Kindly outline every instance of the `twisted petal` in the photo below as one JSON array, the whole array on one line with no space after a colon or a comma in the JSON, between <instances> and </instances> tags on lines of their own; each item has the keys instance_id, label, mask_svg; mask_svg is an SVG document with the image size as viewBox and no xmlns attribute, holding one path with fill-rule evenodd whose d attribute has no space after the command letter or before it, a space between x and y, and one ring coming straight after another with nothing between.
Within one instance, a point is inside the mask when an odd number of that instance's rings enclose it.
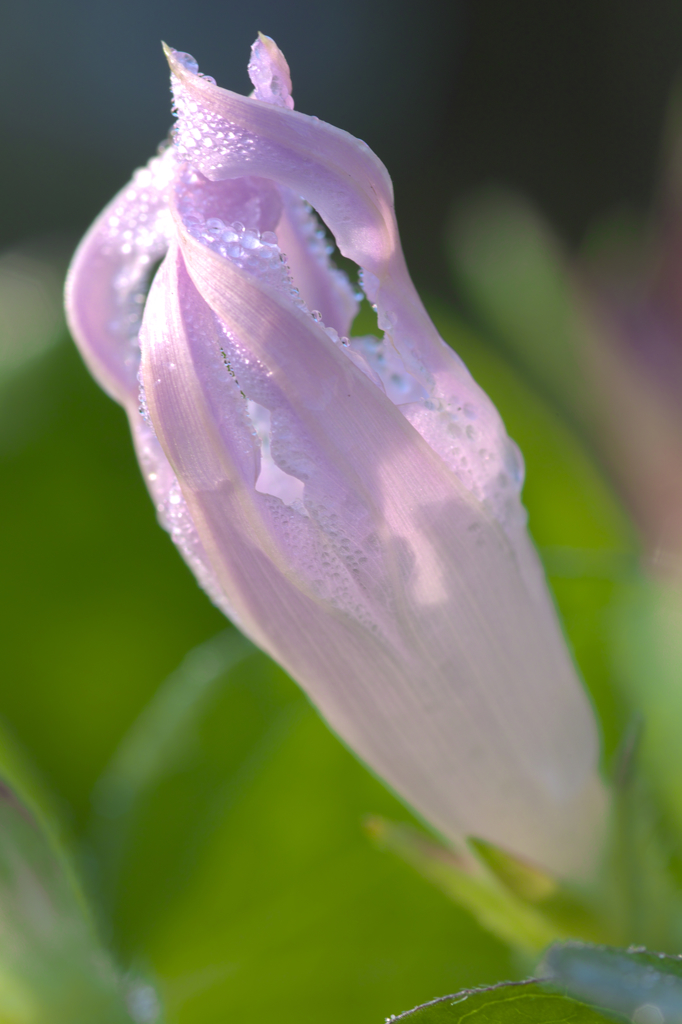
<instances>
[{"instance_id":1,"label":"twisted petal","mask_svg":"<svg viewBox=\"0 0 682 1024\"><path fill-rule=\"evenodd\" d=\"M289 66L283 54L271 38L260 32L252 47L252 53L248 68L249 74L254 85L254 95L264 101L293 110L294 103L291 95L292 87Z\"/></svg>"},{"instance_id":2,"label":"twisted petal","mask_svg":"<svg viewBox=\"0 0 682 1024\"><path fill-rule=\"evenodd\" d=\"M508 489L519 493L523 477L522 463L514 445L509 441L498 413L455 354L443 343L425 310L409 276L402 253L394 211L392 185L385 167L364 143L339 129L294 110L231 93L200 74L166 47L178 116L176 143L178 154L212 181L254 174L279 182L309 202L328 225L341 252L363 268L366 294L377 307L380 328L385 331L387 345L396 352L404 368L429 395L429 404L414 410L415 425L469 488L481 498L489 501L498 519L515 530L521 506L508 504Z\"/></svg>"},{"instance_id":3,"label":"twisted petal","mask_svg":"<svg viewBox=\"0 0 682 1024\"><path fill-rule=\"evenodd\" d=\"M295 282L308 308L319 312L325 324L335 330L340 337L348 336L354 319L358 311L358 304L348 280L344 274L330 266L323 232L307 203L289 189L283 189L284 202L283 215L277 227L278 244L285 254Z\"/></svg>"},{"instance_id":4,"label":"twisted petal","mask_svg":"<svg viewBox=\"0 0 682 1024\"><path fill-rule=\"evenodd\" d=\"M578 871L587 864L597 838L603 796L595 779L596 735L590 710L578 684L545 594L540 601L525 585L516 554L504 532L382 392L345 355L318 324L274 290L252 280L179 227L179 238L153 285L144 318L142 372L151 416L159 439L179 479L193 521L219 581L248 633L297 678L341 737L448 837L476 834L560 871ZM253 434L248 428L246 400L255 396L288 435L290 470L304 480L305 507L287 509L277 498L256 492Z\"/></svg>"},{"instance_id":5,"label":"twisted petal","mask_svg":"<svg viewBox=\"0 0 682 1024\"><path fill-rule=\"evenodd\" d=\"M66 285L66 308L71 331L89 368L102 387L121 404L137 403L138 385L139 349L137 339L147 287L154 266L167 250L170 221L165 193L176 169L176 156L170 147L152 160L147 167L138 170L131 181L102 212L79 245L70 268Z\"/></svg>"},{"instance_id":6,"label":"twisted petal","mask_svg":"<svg viewBox=\"0 0 682 1024\"><path fill-rule=\"evenodd\" d=\"M131 181L101 213L77 248L67 277L65 300L69 327L87 365L102 387L126 409L139 462L162 525L166 528L199 581L214 602L237 623L239 618L217 581L187 509L180 486L147 418L143 418L138 378L140 355L138 338L149 281L160 259L164 258L173 235L173 223L168 201L168 191L179 170L174 150L167 147L145 167L136 171ZM283 205L272 184L246 180L234 186L204 184L204 188L196 190L195 201L206 215L224 215L229 219L235 208L242 214L250 202L257 208L256 221L270 227L277 223Z\"/></svg>"}]
</instances>

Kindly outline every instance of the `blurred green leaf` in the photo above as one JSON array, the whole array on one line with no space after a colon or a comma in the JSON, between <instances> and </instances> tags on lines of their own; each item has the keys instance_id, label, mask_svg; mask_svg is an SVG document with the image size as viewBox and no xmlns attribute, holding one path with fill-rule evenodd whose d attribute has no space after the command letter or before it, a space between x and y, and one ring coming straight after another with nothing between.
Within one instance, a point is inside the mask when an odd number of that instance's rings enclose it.
<instances>
[{"instance_id":1,"label":"blurred green leaf","mask_svg":"<svg viewBox=\"0 0 682 1024\"><path fill-rule=\"evenodd\" d=\"M83 366L74 346L66 339L13 379L11 409L0 417L0 433L7 432L7 443L0 437L0 463L5 499L0 505L0 570L4 583L0 635L4 685L0 694L0 714L64 807L77 833L88 814L90 791L122 735L160 683L189 650L224 627L226 621L204 596L165 532L157 525L154 507L142 483L123 412L97 388Z\"/></svg>"},{"instance_id":2,"label":"blurred green leaf","mask_svg":"<svg viewBox=\"0 0 682 1024\"><path fill-rule=\"evenodd\" d=\"M449 252L455 277L479 320L516 359L529 377L564 410L581 421L592 419L591 401L586 389L579 358L586 327L576 289L568 271L567 262L557 239L538 213L525 200L511 192L499 189L482 192L459 209L449 236Z\"/></svg>"},{"instance_id":3,"label":"blurred green leaf","mask_svg":"<svg viewBox=\"0 0 682 1024\"><path fill-rule=\"evenodd\" d=\"M679 900L649 829L650 804L641 819L627 819L628 829L612 829L611 843L597 883L587 887L559 881L486 842L468 837L468 850L454 852L408 826L373 817L367 824L368 832L380 846L402 858L458 904L468 909L482 926L511 946L519 955L519 962L531 966L536 953L558 939L580 939L595 942L621 943L649 937L677 949L676 913L679 921ZM638 869L651 874L643 878L632 878ZM618 824L626 817L616 812ZM632 813L632 803L622 809Z\"/></svg>"},{"instance_id":4,"label":"blurred green leaf","mask_svg":"<svg viewBox=\"0 0 682 1024\"><path fill-rule=\"evenodd\" d=\"M189 652L179 668L167 679L125 735L106 771L99 779L93 796L101 834L94 839L100 850L101 870L116 874L117 860L129 839L128 830L140 827L145 798L196 760L201 741L202 718L211 711L219 689L230 670L257 650L249 641L235 630L227 629L203 645ZM224 766L227 776L233 757L239 761L243 739L248 741L247 724L242 718L242 742L226 753ZM205 798L211 799L213 785L224 783L225 779L209 773Z\"/></svg>"},{"instance_id":5,"label":"blurred green leaf","mask_svg":"<svg viewBox=\"0 0 682 1024\"><path fill-rule=\"evenodd\" d=\"M616 758L613 782L613 798L609 847L601 875L598 898L613 927L611 935L596 939L616 946L634 944L673 952L679 949L682 938L682 893L674 868L679 846L662 811L660 796L652 785L651 776L642 770L641 757L642 716L638 713L633 716ZM577 934L573 936L596 941L594 936Z\"/></svg>"},{"instance_id":6,"label":"blurred green leaf","mask_svg":"<svg viewBox=\"0 0 682 1024\"><path fill-rule=\"evenodd\" d=\"M0 382L7 380L21 367L38 358L60 340L64 332L63 282L69 255L69 243L58 236L53 236L0 252L0 308L2 315L0 322Z\"/></svg>"},{"instance_id":7,"label":"blurred green leaf","mask_svg":"<svg viewBox=\"0 0 682 1024\"><path fill-rule=\"evenodd\" d=\"M407 1020L416 1024L454 1024L464 1021L500 1024L602 1024L613 1017L606 1017L592 1008L560 993L547 992L535 981L515 983L505 983L482 990L468 990L436 1000L407 1012L387 1018L387 1023Z\"/></svg>"},{"instance_id":8,"label":"blurred green leaf","mask_svg":"<svg viewBox=\"0 0 682 1024\"><path fill-rule=\"evenodd\" d=\"M117 817L131 810L131 805L186 760L196 739L195 731L223 675L257 650L251 642L235 630L227 629L210 641L189 653L178 670L168 678L126 734L106 772L99 780L96 797L101 811L107 816Z\"/></svg>"},{"instance_id":9,"label":"blurred green leaf","mask_svg":"<svg viewBox=\"0 0 682 1024\"><path fill-rule=\"evenodd\" d=\"M248 1024L275 1018L279 1024L318 1024L323 1005L325 1024L371 1024L395 998L409 1006L436 990L515 973L507 950L407 866L371 846L361 825L368 812L410 818L400 803L343 748L299 691L278 667L243 641L241 651L224 635L198 649L161 689L112 762L96 792L95 850L103 866L100 887L113 914L115 939L124 959L148 967L159 980L171 1020L180 1024L220 1024L230 1018ZM144 752L145 733L150 736L151 757Z\"/></svg>"},{"instance_id":10,"label":"blurred green leaf","mask_svg":"<svg viewBox=\"0 0 682 1024\"><path fill-rule=\"evenodd\" d=\"M678 848L682 841L682 677L682 588L678 583L640 579L633 581L613 610L612 622L615 656L615 668L629 696L631 703L643 716L643 732L639 756L661 799L669 821L676 833Z\"/></svg>"},{"instance_id":11,"label":"blurred green leaf","mask_svg":"<svg viewBox=\"0 0 682 1024\"><path fill-rule=\"evenodd\" d=\"M83 897L64 860L28 809L4 782L0 782L0 996L0 1020L5 1024L107 1024L158 1019L158 1015L132 1016L125 1004L126 995L139 998L139 988L125 986L108 955L99 943Z\"/></svg>"},{"instance_id":12,"label":"blurred green leaf","mask_svg":"<svg viewBox=\"0 0 682 1024\"><path fill-rule=\"evenodd\" d=\"M460 905L468 909L483 927L523 954L536 954L565 933L543 915L542 911L521 897L508 886L478 858L461 856L429 840L409 827L374 818L369 823L369 830L381 847L394 851Z\"/></svg>"}]
</instances>

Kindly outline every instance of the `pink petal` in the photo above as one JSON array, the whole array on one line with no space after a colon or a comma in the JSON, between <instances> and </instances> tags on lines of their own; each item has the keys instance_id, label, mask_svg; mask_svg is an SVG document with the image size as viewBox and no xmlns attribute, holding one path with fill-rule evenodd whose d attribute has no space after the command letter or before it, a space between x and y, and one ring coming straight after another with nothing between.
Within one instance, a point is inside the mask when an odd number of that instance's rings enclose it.
<instances>
[{"instance_id":1,"label":"pink petal","mask_svg":"<svg viewBox=\"0 0 682 1024\"><path fill-rule=\"evenodd\" d=\"M433 326L410 279L401 250L394 210L392 188L386 169L365 144L346 133L305 114L234 94L197 74L167 49L178 114L176 141L179 156L209 178L218 180L252 173L277 182L303 197L317 210L335 236L340 251L364 269L367 296L377 305L380 328L386 332L386 344L397 353L406 371L428 395L428 402L406 412L415 426L477 498L486 501L504 527L515 531L523 515L518 499L523 477L523 464L514 445L510 443L497 411L455 354L445 345Z\"/></svg>"},{"instance_id":2,"label":"pink petal","mask_svg":"<svg viewBox=\"0 0 682 1024\"><path fill-rule=\"evenodd\" d=\"M177 477L198 535L223 590L245 630L299 681L340 736L428 820L453 840L476 834L562 873L584 869L599 842L603 795L596 777L597 739L590 708L577 680L527 541L511 544L499 526L387 398L309 316L183 232L180 250L173 249L155 282L145 311L142 373L154 429ZM305 482L305 509L297 511L254 489L253 447L239 419L238 389L265 406L284 424L281 463ZM219 370L227 338L232 372Z\"/></svg>"},{"instance_id":3,"label":"pink petal","mask_svg":"<svg viewBox=\"0 0 682 1024\"><path fill-rule=\"evenodd\" d=\"M131 181L101 213L79 245L68 273L66 285L66 310L70 330L88 367L103 388L121 404L136 403L138 390L137 377L139 358L137 339L148 281L155 264L166 252L171 224L166 199L166 192L175 170L176 163L174 151L169 148L160 156L154 157L146 167L138 170Z\"/></svg>"},{"instance_id":4,"label":"pink petal","mask_svg":"<svg viewBox=\"0 0 682 1024\"><path fill-rule=\"evenodd\" d=\"M278 244L285 254L292 273L293 279L309 309L319 311L325 325L334 329L340 337L348 336L359 307L352 288L345 274L332 266L326 248L326 242L317 219L306 202L289 189L282 188L284 204L282 217L277 227Z\"/></svg>"},{"instance_id":5,"label":"pink petal","mask_svg":"<svg viewBox=\"0 0 682 1024\"><path fill-rule=\"evenodd\" d=\"M129 411L129 420L136 453L143 477L152 497L160 523L168 532L199 584L218 608L239 627L239 622L236 610L228 601L216 578L208 557L199 538L177 479L151 426L135 409Z\"/></svg>"},{"instance_id":6,"label":"pink petal","mask_svg":"<svg viewBox=\"0 0 682 1024\"><path fill-rule=\"evenodd\" d=\"M289 66L283 54L272 39L260 32L252 47L251 59L248 66L249 75L254 86L254 94L257 99L289 109L293 109L292 86Z\"/></svg>"},{"instance_id":7,"label":"pink petal","mask_svg":"<svg viewBox=\"0 0 682 1024\"><path fill-rule=\"evenodd\" d=\"M173 50L165 49L172 73L179 118L176 144L180 155L212 180L255 174L286 184L310 201L334 231L342 251L361 265L369 264L369 269L381 272L385 261L399 248L392 210L392 186L385 168L366 146L345 132L306 115L232 93L193 73L178 60ZM356 251L366 257L360 260L354 255Z\"/></svg>"}]
</instances>

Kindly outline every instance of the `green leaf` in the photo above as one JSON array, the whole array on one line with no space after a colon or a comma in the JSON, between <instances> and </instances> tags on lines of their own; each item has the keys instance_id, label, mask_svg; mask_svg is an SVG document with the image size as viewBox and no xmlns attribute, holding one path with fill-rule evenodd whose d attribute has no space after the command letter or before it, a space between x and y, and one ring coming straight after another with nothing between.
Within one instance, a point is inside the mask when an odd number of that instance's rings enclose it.
<instances>
[{"instance_id":1,"label":"green leaf","mask_svg":"<svg viewBox=\"0 0 682 1024\"><path fill-rule=\"evenodd\" d=\"M573 996L630 1018L637 1024L659 1024L682 1021L682 959L678 956L649 952L640 947L632 947L626 950L572 942L553 946L546 953L542 967L543 974L551 978L553 985L559 986Z\"/></svg>"},{"instance_id":2,"label":"green leaf","mask_svg":"<svg viewBox=\"0 0 682 1024\"><path fill-rule=\"evenodd\" d=\"M99 779L96 796L101 813L108 817L120 817L151 788L192 754L190 749L196 738L195 731L223 675L257 650L243 635L232 629L227 629L210 641L189 653L178 670L169 677L125 735L106 771Z\"/></svg>"},{"instance_id":3,"label":"green leaf","mask_svg":"<svg viewBox=\"0 0 682 1024\"><path fill-rule=\"evenodd\" d=\"M613 843L615 849L608 851L598 884L590 889L559 881L486 842L469 838L468 849L452 851L412 828L374 817L366 823L367 830L380 847L395 853L457 903L468 909L481 925L517 951L520 963L533 964L538 951L561 938L583 939L592 942L627 942L646 933L672 942L669 929L656 920L660 908L677 908L679 904L664 866L651 860L652 835L647 831L647 860L642 864L656 872L651 884L643 888L641 896L650 898L653 926L648 916L639 914L639 892L632 894L631 849L624 851L621 846L633 837L632 828L623 835L616 828ZM625 865L619 861L624 852Z\"/></svg>"},{"instance_id":4,"label":"green leaf","mask_svg":"<svg viewBox=\"0 0 682 1024\"><path fill-rule=\"evenodd\" d=\"M437 999L407 1012L387 1018L387 1024L407 1019L415 1024L456 1024L465 1020L472 1024L479 1020L481 1024L603 1024L608 1019L592 1008L560 993L548 992L536 980L527 982L505 983L480 990L464 990L456 994Z\"/></svg>"},{"instance_id":5,"label":"green leaf","mask_svg":"<svg viewBox=\"0 0 682 1024\"><path fill-rule=\"evenodd\" d=\"M615 668L623 682L632 705L643 717L643 731L640 756L666 811L668 820L676 833L678 847L682 841L682 707L682 588L673 582L634 580L614 610L612 620L615 654Z\"/></svg>"},{"instance_id":6,"label":"green leaf","mask_svg":"<svg viewBox=\"0 0 682 1024\"><path fill-rule=\"evenodd\" d=\"M7 596L0 621L3 678L7 681L0 695L0 714L66 809L75 834L80 832L88 815L91 789L122 735L156 689L187 651L226 626L222 615L208 602L165 531L160 529L135 458L125 415L91 380L74 346L66 339L12 379L12 403L0 417L0 466L4 492L13 498L0 504L0 533L13 541L0 546L0 570Z\"/></svg>"},{"instance_id":7,"label":"green leaf","mask_svg":"<svg viewBox=\"0 0 682 1024\"><path fill-rule=\"evenodd\" d=\"M461 906L466 907L484 928L524 954L537 953L565 932L509 887L479 858L461 856L436 844L407 826L394 825L382 819L374 818L368 824L369 831L381 846L398 854Z\"/></svg>"},{"instance_id":8,"label":"green leaf","mask_svg":"<svg viewBox=\"0 0 682 1024\"><path fill-rule=\"evenodd\" d=\"M559 242L541 216L522 198L504 190L487 190L460 212L450 236L450 255L455 276L478 317L497 340L514 355L529 377L566 411L581 421L591 421L593 414L580 360L581 349L589 333L579 297Z\"/></svg>"},{"instance_id":9,"label":"green leaf","mask_svg":"<svg viewBox=\"0 0 682 1024\"><path fill-rule=\"evenodd\" d=\"M630 1020L638 1024L661 1024L682 1021L682 957L649 952L638 946L626 950L570 942L552 946L547 952L540 967L541 978L518 983L504 983L487 989L467 990L435 1000L407 1012L387 1018L390 1022L408 1020L420 1024L450 1024L467 1019L504 1024L583 1024L594 1024L608 1020Z\"/></svg>"},{"instance_id":10,"label":"green leaf","mask_svg":"<svg viewBox=\"0 0 682 1024\"><path fill-rule=\"evenodd\" d=\"M84 900L72 873L65 868L64 858L58 855L51 840L27 808L4 782L0 782L0 1009L0 1020L5 1024L126 1024L158 1019L158 1012L145 1018L137 1011L144 1003L155 1010L153 990L148 986L124 984L111 959L98 940Z\"/></svg>"},{"instance_id":11,"label":"green leaf","mask_svg":"<svg viewBox=\"0 0 682 1024\"><path fill-rule=\"evenodd\" d=\"M413 1006L434 991L491 981L515 970L508 949L484 933L473 920L409 867L372 846L362 825L368 813L408 819L407 811L331 734L296 686L272 662L245 643L238 658L226 635L198 649L158 694L113 761L97 791L95 848L102 871L100 885L113 916L115 939L125 961L146 965L158 980L169 1016L178 1024L260 1023L272 1019L281 1024L319 1024L322 1005L326 1024L373 1024L391 1001ZM152 754L144 750L148 734Z\"/></svg>"}]
</instances>

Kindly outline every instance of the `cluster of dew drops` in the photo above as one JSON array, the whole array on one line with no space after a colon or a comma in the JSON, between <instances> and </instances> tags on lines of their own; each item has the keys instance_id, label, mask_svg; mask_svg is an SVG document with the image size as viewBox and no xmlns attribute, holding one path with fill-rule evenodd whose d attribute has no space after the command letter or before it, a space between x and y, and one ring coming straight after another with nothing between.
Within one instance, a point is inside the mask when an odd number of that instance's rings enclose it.
<instances>
[{"instance_id":1,"label":"cluster of dew drops","mask_svg":"<svg viewBox=\"0 0 682 1024\"><path fill-rule=\"evenodd\" d=\"M176 76L172 74L171 81L173 96L172 114L179 120L171 133L178 152L183 159L190 159L201 151L203 160L208 162L208 166L215 166L228 150L240 150L245 156L252 150L254 141L250 134L227 122L220 116L208 110L202 109L200 105L186 95ZM213 85L217 84L213 77L200 72L196 61L190 54L175 52L176 59L193 75Z\"/></svg>"},{"instance_id":2,"label":"cluster of dew drops","mask_svg":"<svg viewBox=\"0 0 682 1024\"><path fill-rule=\"evenodd\" d=\"M218 217L211 217L205 220L198 212L183 213L183 222L189 233L207 247L256 277L276 286L280 284L283 268L286 272L286 255L280 252L276 234L271 231L260 232L252 228L248 228L239 220L227 225Z\"/></svg>"},{"instance_id":3,"label":"cluster of dew drops","mask_svg":"<svg viewBox=\"0 0 682 1024\"><path fill-rule=\"evenodd\" d=\"M286 295L293 304L307 313L323 328L333 342L348 347L350 343L347 337L340 338L336 331L322 323L322 314L317 310L309 310L294 283L287 261L287 255L280 250L276 234L272 231L260 232L256 229L247 227L240 221L227 224L217 217L203 218L199 212L182 212L183 223L190 234L204 245L260 282Z\"/></svg>"}]
</instances>

